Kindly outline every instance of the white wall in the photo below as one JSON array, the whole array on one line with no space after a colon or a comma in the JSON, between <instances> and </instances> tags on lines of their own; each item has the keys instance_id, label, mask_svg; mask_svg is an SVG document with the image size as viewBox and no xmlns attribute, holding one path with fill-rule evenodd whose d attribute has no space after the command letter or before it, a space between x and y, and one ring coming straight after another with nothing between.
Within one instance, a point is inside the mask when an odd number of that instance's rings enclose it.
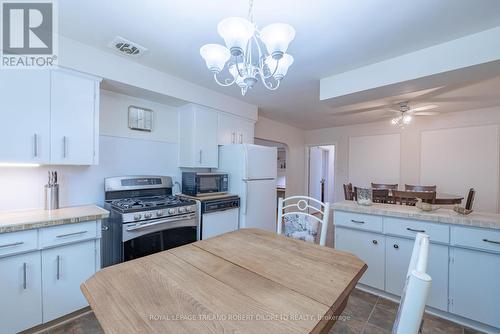
<instances>
[{"instance_id":1,"label":"white wall","mask_svg":"<svg viewBox=\"0 0 500 334\"><path fill-rule=\"evenodd\" d=\"M306 194L306 181L304 177L305 173L305 159L304 130L300 129L274 121L264 117L259 117L255 129L255 137L261 139L269 140L277 142L285 143L288 147L286 175L286 195L289 196Z\"/></svg>"},{"instance_id":2,"label":"white wall","mask_svg":"<svg viewBox=\"0 0 500 334\"><path fill-rule=\"evenodd\" d=\"M305 132L305 141L307 145L317 145L336 144L335 201L343 200L342 184L349 181L349 137L381 135L400 133L400 169L399 184L421 184L421 136L423 131L458 128L489 125L500 126L500 108L490 108L461 112L454 112L432 117L416 117L413 123L404 130L400 130L391 125L389 121L315 130ZM485 191L481 196L489 196L498 198L499 185L497 181L493 189L477 189L478 193ZM499 211L490 209L478 198L476 209L484 207L489 211ZM464 181L460 195L466 196L469 185ZM489 163L495 163L495 157L492 157ZM463 152L465 160L468 152ZM447 189L439 189L443 192L447 192ZM481 175L479 168L477 173ZM476 149L481 150L482 146Z\"/></svg>"},{"instance_id":3,"label":"white wall","mask_svg":"<svg viewBox=\"0 0 500 334\"><path fill-rule=\"evenodd\" d=\"M0 168L0 182L4 190L0 196L0 210L11 210L43 207L43 186L47 181L47 170L57 170L59 174L60 192L60 206L91 204L102 204L104 197L103 181L105 177L121 175L159 174L173 176L175 180L180 181L180 170L177 166L178 134L177 112L176 108L107 91L101 91L100 144L100 162L98 166L44 166L37 168ZM155 117L153 132L131 131L127 125L128 105L135 105L153 109Z\"/></svg>"}]
</instances>

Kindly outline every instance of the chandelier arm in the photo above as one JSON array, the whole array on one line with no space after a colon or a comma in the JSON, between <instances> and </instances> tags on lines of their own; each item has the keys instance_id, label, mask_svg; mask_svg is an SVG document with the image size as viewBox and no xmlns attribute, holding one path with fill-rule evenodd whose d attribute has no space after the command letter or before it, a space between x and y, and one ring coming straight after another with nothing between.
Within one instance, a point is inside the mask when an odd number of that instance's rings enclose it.
<instances>
[{"instance_id":1,"label":"chandelier arm","mask_svg":"<svg viewBox=\"0 0 500 334\"><path fill-rule=\"evenodd\" d=\"M240 68L237 60L237 58L235 63L238 76L242 77L243 79L245 75L244 74ZM235 79L236 81L236 78Z\"/></svg>"},{"instance_id":2,"label":"chandelier arm","mask_svg":"<svg viewBox=\"0 0 500 334\"><path fill-rule=\"evenodd\" d=\"M280 60L279 58L276 62L276 65L274 70L271 75L270 75L264 78L266 79L274 76L276 73L278 69Z\"/></svg>"},{"instance_id":3,"label":"chandelier arm","mask_svg":"<svg viewBox=\"0 0 500 334\"><path fill-rule=\"evenodd\" d=\"M265 79L262 79L262 82L267 89L273 91L278 89L280 85L281 80L276 80L276 85L273 87L272 83L268 83Z\"/></svg>"},{"instance_id":4,"label":"chandelier arm","mask_svg":"<svg viewBox=\"0 0 500 334\"><path fill-rule=\"evenodd\" d=\"M219 80L217 76L217 73L214 73L214 79L218 85L219 84L220 86L227 87L232 85L236 82L236 78L232 79L234 80L227 79L226 78L224 83Z\"/></svg>"}]
</instances>

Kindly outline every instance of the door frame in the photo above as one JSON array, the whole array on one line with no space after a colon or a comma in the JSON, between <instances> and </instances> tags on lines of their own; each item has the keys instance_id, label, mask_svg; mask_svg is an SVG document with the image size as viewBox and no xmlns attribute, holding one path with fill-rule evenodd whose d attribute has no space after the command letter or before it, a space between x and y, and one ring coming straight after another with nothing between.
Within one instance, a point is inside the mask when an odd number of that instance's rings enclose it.
<instances>
[{"instance_id":1,"label":"door frame","mask_svg":"<svg viewBox=\"0 0 500 334\"><path fill-rule=\"evenodd\" d=\"M334 157L333 155L334 163L334 170L335 172L337 164L338 148L338 142L327 142L329 143L310 144L306 144L305 149L305 180L304 189L306 190L307 196L309 196L310 190L310 186L309 182L310 178L310 150L312 147L325 146L334 146ZM334 177L333 183L334 187L332 194L334 199L328 202L333 203L336 201L335 190L337 183L337 176L336 178L337 173L334 172L333 178Z\"/></svg>"}]
</instances>

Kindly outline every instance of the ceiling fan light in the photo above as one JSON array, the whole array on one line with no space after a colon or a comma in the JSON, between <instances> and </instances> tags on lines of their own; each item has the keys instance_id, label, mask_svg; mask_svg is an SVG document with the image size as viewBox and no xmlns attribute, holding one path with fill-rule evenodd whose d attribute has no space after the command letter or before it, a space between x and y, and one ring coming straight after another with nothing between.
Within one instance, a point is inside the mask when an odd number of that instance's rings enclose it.
<instances>
[{"instance_id":1,"label":"ceiling fan light","mask_svg":"<svg viewBox=\"0 0 500 334\"><path fill-rule=\"evenodd\" d=\"M282 58L278 60L277 60L271 56L271 55L266 58L265 62L268 67L270 72L272 73L276 70L273 77L277 80L282 80L285 75L286 75L289 68L293 63L294 62L294 58L290 55L288 54L284 54Z\"/></svg>"},{"instance_id":2,"label":"ceiling fan light","mask_svg":"<svg viewBox=\"0 0 500 334\"><path fill-rule=\"evenodd\" d=\"M393 125L397 125L399 122L400 121L396 118L394 118L391 120L391 124Z\"/></svg>"},{"instance_id":3,"label":"ceiling fan light","mask_svg":"<svg viewBox=\"0 0 500 334\"><path fill-rule=\"evenodd\" d=\"M410 115L407 115L403 116L402 120L404 124L409 125L412 120L412 116Z\"/></svg>"},{"instance_id":4,"label":"ceiling fan light","mask_svg":"<svg viewBox=\"0 0 500 334\"><path fill-rule=\"evenodd\" d=\"M283 23L275 23L267 26L262 29L260 33L260 37L263 42L266 46L269 53L271 55L276 59L280 59L286 52L290 42L295 38L295 29L290 25Z\"/></svg>"},{"instance_id":5,"label":"ceiling fan light","mask_svg":"<svg viewBox=\"0 0 500 334\"><path fill-rule=\"evenodd\" d=\"M206 44L200 48L200 55L205 59L206 65L209 70L213 72L218 73L224 68L225 64L229 59L231 55L230 54L229 50L225 47L221 45L217 44Z\"/></svg>"},{"instance_id":6,"label":"ceiling fan light","mask_svg":"<svg viewBox=\"0 0 500 334\"><path fill-rule=\"evenodd\" d=\"M230 51L232 56L239 56L243 54L243 50L245 49L249 39L253 36L255 30L255 26L251 22L244 18L238 17L231 17L224 19L218 24L217 29L219 34L224 40L227 47Z\"/></svg>"}]
</instances>

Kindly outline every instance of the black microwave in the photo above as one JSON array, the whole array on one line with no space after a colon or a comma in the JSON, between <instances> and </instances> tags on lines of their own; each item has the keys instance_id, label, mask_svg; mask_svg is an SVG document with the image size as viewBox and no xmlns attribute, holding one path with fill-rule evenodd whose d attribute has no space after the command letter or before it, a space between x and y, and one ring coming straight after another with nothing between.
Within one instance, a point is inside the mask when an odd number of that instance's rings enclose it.
<instances>
[{"instance_id":1,"label":"black microwave","mask_svg":"<svg viewBox=\"0 0 500 334\"><path fill-rule=\"evenodd\" d=\"M182 193L189 196L199 196L219 194L224 194L228 192L228 174L224 173L210 173L188 172L182 172Z\"/></svg>"}]
</instances>

